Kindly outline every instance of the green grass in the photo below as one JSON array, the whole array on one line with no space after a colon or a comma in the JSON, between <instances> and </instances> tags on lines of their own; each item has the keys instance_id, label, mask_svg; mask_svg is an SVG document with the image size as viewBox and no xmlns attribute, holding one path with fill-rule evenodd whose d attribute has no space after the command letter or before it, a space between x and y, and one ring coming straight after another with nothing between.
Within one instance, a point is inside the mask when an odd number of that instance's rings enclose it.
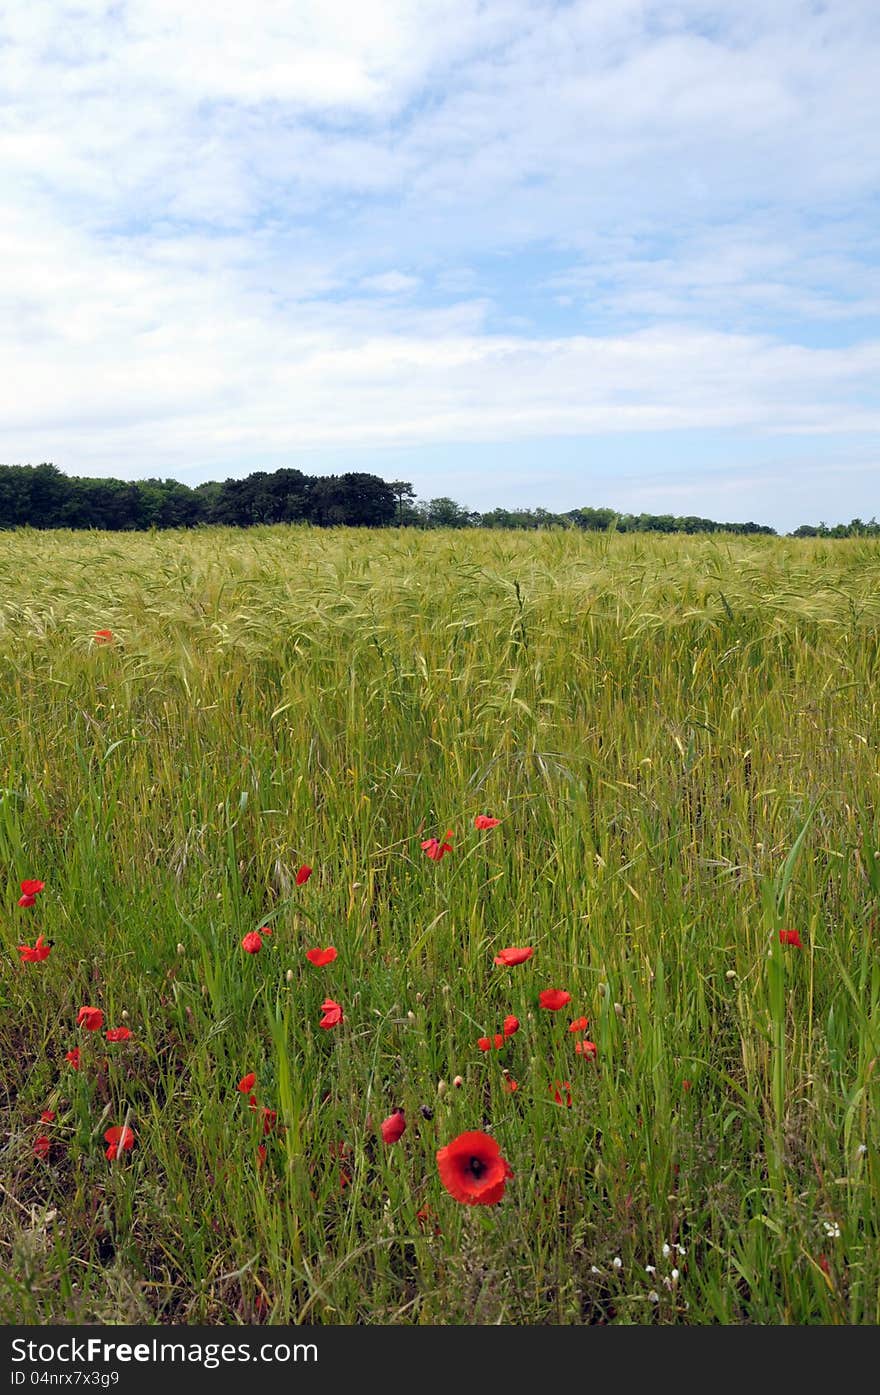
<instances>
[{"instance_id":1,"label":"green grass","mask_svg":"<svg viewBox=\"0 0 880 1395\"><path fill-rule=\"evenodd\" d=\"M145 536L24 532L0 535L0 1044L0 1320L8 1322L317 1323L877 1323L880 1319L880 1072L879 544L478 532L428 534L269 528ZM516 1175L497 1207L461 1207L439 1184L436 1149L468 1128L491 1129ZM261 1121L235 1086L248 1070L279 1119L260 1169ZM133 1041L115 1046L75 1026L83 1003L132 1028ZM129 1119L138 1141L121 1162L107 1163L103 1132ZM499 1053L475 1047L511 1011L523 1025ZM55 945L47 962L19 966L16 947L42 933ZM585 1013L597 1061L576 1057L568 1021ZM400 1143L383 1146L378 1124L397 1105L409 1121ZM492 964L504 945L534 945L535 957L510 971ZM454 851L435 865L419 843L450 828ZM542 987L568 988L572 1003L558 1014L537 1007ZM326 994L343 1004L345 1023L327 1032L317 1026ZM242 935L269 923L274 932L256 956L241 951ZM20 880L46 880L34 907L17 907ZM314 970L304 950L333 943L336 963ZM805 948L782 947L777 931L797 927ZM554 1103L555 1081L570 1081L572 1108ZM479 812L503 819L488 833L472 827ZM40 1132L52 1139L48 1160L33 1155ZM80 1072L63 1059L79 1043Z\"/></svg>"}]
</instances>

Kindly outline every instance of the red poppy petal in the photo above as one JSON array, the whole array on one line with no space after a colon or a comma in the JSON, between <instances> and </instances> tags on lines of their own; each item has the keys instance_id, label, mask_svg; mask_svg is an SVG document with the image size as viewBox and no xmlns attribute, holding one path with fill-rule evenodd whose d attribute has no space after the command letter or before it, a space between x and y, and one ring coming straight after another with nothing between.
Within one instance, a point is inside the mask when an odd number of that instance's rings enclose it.
<instances>
[{"instance_id":1,"label":"red poppy petal","mask_svg":"<svg viewBox=\"0 0 880 1395\"><path fill-rule=\"evenodd\" d=\"M494 959L494 964L510 967L525 962L534 955L534 947L509 947L500 951Z\"/></svg>"},{"instance_id":2,"label":"red poppy petal","mask_svg":"<svg viewBox=\"0 0 880 1395\"><path fill-rule=\"evenodd\" d=\"M384 1142L389 1145L399 1141L406 1129L406 1122L403 1110L397 1109L384 1120L380 1127L381 1135Z\"/></svg>"},{"instance_id":3,"label":"red poppy petal","mask_svg":"<svg viewBox=\"0 0 880 1395\"><path fill-rule=\"evenodd\" d=\"M541 1007L552 1011L558 1011L571 1001L571 994L564 990L558 989L549 989L540 991L539 998L539 1003Z\"/></svg>"},{"instance_id":4,"label":"red poppy petal","mask_svg":"<svg viewBox=\"0 0 880 1395\"><path fill-rule=\"evenodd\" d=\"M92 1031L96 1031L100 1030L104 1022L104 1015L101 1009L89 1006L80 1007L77 1018L77 1025L82 1026L85 1030Z\"/></svg>"},{"instance_id":5,"label":"red poppy petal","mask_svg":"<svg viewBox=\"0 0 880 1395\"><path fill-rule=\"evenodd\" d=\"M436 1153L441 1182L454 1198L463 1204L474 1205L491 1205L501 1200L507 1180L513 1175L506 1160L501 1157L498 1142L490 1136L480 1131L470 1131L460 1135Z\"/></svg>"},{"instance_id":6,"label":"red poppy petal","mask_svg":"<svg viewBox=\"0 0 880 1395\"><path fill-rule=\"evenodd\" d=\"M333 946L329 946L323 949L318 948L309 949L306 953L306 958L313 965L317 967L322 967L334 961L338 955L338 951Z\"/></svg>"}]
</instances>

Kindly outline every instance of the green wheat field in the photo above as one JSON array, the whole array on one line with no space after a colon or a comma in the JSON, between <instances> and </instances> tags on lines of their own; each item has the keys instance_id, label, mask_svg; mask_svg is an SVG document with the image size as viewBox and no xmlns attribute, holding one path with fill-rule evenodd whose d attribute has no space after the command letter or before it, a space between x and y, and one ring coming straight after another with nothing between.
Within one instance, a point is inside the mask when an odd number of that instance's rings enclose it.
<instances>
[{"instance_id":1,"label":"green wheat field","mask_svg":"<svg viewBox=\"0 0 880 1395\"><path fill-rule=\"evenodd\" d=\"M872 1324L880 1321L880 928L880 543L487 532L428 532L265 528L129 536L25 531L0 535L0 1318L4 1323L319 1324ZM514 1175L493 1205L464 1205L443 1186L436 1153L467 1130L492 1135ZM401 1108L407 1129L387 1144L380 1125ZM561 1010L541 1008L538 994L554 987L571 995ZM535 951L514 968L493 962L506 946ZM102 1030L77 1025L81 1006L101 1009ZM343 1021L321 1028L326 999L341 1005ZM337 958L317 968L305 952L332 945ZM30 905L17 904L27 880L46 883ZM421 846L434 837L452 848L436 861ZM262 930L260 952L246 953L241 940ZM40 935L49 956L27 960Z\"/></svg>"}]
</instances>

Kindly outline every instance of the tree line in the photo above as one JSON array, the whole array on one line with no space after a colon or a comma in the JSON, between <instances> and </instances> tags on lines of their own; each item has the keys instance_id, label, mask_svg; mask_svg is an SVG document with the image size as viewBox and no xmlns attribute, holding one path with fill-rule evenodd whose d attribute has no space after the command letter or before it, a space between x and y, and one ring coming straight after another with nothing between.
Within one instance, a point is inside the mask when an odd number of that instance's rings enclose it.
<instances>
[{"instance_id":1,"label":"tree line","mask_svg":"<svg viewBox=\"0 0 880 1395\"><path fill-rule=\"evenodd\" d=\"M494 509L482 513L469 510L447 496L419 502L409 481L386 481L368 472L316 477L288 468L190 487L176 480L152 478L138 481L68 476L50 462L35 466L0 465L0 530L21 527L124 531L195 527L201 525L248 526L279 523L307 523L317 526L534 529L555 527L618 532L775 534L775 529L752 522L720 522L695 516L620 513L610 508L578 508L558 514L542 508ZM856 518L850 525L801 525L792 537L880 536L880 525L872 518L867 524Z\"/></svg>"}]
</instances>

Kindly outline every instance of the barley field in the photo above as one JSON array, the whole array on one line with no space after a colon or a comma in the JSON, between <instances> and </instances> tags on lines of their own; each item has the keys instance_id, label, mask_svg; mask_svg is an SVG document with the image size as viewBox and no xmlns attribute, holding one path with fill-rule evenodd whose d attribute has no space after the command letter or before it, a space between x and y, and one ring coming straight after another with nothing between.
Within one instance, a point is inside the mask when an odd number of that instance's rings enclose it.
<instances>
[{"instance_id":1,"label":"barley field","mask_svg":"<svg viewBox=\"0 0 880 1395\"><path fill-rule=\"evenodd\" d=\"M0 1320L6 1323L319 1324L870 1324L880 1322L880 1010L879 543L704 537L278 529L130 535L23 532L0 534ZM466 1178L453 1190L438 1156L464 1134Z\"/></svg>"}]
</instances>

